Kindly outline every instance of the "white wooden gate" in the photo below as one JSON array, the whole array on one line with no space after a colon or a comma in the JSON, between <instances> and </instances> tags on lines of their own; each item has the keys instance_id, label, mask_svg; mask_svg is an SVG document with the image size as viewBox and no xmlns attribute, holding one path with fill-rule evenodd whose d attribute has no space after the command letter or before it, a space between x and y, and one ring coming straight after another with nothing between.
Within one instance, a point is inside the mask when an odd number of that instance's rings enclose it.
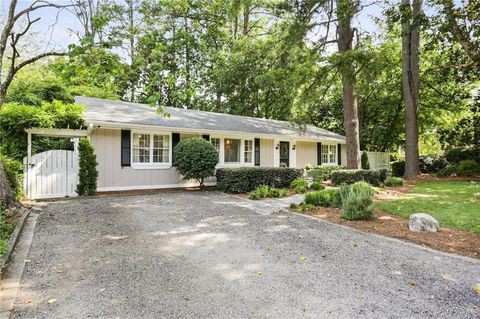
<instances>
[{"instance_id":1,"label":"white wooden gate","mask_svg":"<svg viewBox=\"0 0 480 319\"><path fill-rule=\"evenodd\" d=\"M390 152L366 152L368 156L368 157L369 160L370 170L372 170L389 169L390 156Z\"/></svg>"},{"instance_id":2,"label":"white wooden gate","mask_svg":"<svg viewBox=\"0 0 480 319\"><path fill-rule=\"evenodd\" d=\"M32 155L28 161L28 157L23 158L24 166L24 188L26 196L31 199L54 198L70 196L77 196L76 189L78 178L78 155L76 152L67 150L52 150Z\"/></svg>"}]
</instances>

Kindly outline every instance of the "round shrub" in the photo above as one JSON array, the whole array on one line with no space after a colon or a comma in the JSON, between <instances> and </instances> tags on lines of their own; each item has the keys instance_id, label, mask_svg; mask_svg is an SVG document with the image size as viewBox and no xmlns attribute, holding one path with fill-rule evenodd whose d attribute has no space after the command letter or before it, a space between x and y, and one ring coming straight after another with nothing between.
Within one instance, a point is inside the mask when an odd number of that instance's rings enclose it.
<instances>
[{"instance_id":1,"label":"round shrub","mask_svg":"<svg viewBox=\"0 0 480 319\"><path fill-rule=\"evenodd\" d=\"M202 188L204 185L204 179L215 174L215 168L218 163L218 155L213 145L208 141L202 138L192 138L180 141L174 149L173 164L181 174L185 180L194 179L198 181Z\"/></svg>"},{"instance_id":2,"label":"round shrub","mask_svg":"<svg viewBox=\"0 0 480 319\"><path fill-rule=\"evenodd\" d=\"M305 203L308 204L316 206L328 207L333 206L336 192L338 191L332 189L328 190L327 190L311 192L305 195Z\"/></svg>"},{"instance_id":3,"label":"round shrub","mask_svg":"<svg viewBox=\"0 0 480 319\"><path fill-rule=\"evenodd\" d=\"M310 188L317 191L325 189L325 187L322 183L318 182L313 182L310 186Z\"/></svg>"},{"instance_id":4,"label":"round shrub","mask_svg":"<svg viewBox=\"0 0 480 319\"><path fill-rule=\"evenodd\" d=\"M480 171L480 164L478 163L474 160L466 160L459 162L456 166L457 174L460 176L472 176L477 175Z\"/></svg>"},{"instance_id":5,"label":"round shrub","mask_svg":"<svg viewBox=\"0 0 480 319\"><path fill-rule=\"evenodd\" d=\"M387 186L394 187L403 186L403 182L404 182L402 178L396 177L388 177L385 182L386 187Z\"/></svg>"},{"instance_id":6,"label":"round shrub","mask_svg":"<svg viewBox=\"0 0 480 319\"><path fill-rule=\"evenodd\" d=\"M475 160L480 158L480 148L473 147L471 148L457 148L448 150L445 155L446 160L450 163L458 163L465 160Z\"/></svg>"},{"instance_id":7,"label":"round shrub","mask_svg":"<svg viewBox=\"0 0 480 319\"><path fill-rule=\"evenodd\" d=\"M297 178L291 182L290 186L294 189L298 187L308 188L308 183L305 179L301 178Z\"/></svg>"}]
</instances>

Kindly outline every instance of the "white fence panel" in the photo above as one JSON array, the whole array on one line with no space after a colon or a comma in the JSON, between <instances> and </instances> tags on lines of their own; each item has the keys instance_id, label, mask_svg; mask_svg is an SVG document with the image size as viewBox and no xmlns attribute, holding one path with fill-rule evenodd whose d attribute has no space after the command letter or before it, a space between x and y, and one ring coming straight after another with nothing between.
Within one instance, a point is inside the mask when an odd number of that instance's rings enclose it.
<instances>
[{"instance_id":1,"label":"white fence panel","mask_svg":"<svg viewBox=\"0 0 480 319\"><path fill-rule=\"evenodd\" d=\"M369 160L370 170L373 170L388 169L390 164L390 153L386 152L370 152L366 151Z\"/></svg>"},{"instance_id":2,"label":"white fence panel","mask_svg":"<svg viewBox=\"0 0 480 319\"><path fill-rule=\"evenodd\" d=\"M24 158L24 187L27 197L31 199L54 198L70 196L77 196L76 191L76 187L78 180L78 156L76 152L65 150L53 150L32 155L29 161L27 157Z\"/></svg>"}]
</instances>

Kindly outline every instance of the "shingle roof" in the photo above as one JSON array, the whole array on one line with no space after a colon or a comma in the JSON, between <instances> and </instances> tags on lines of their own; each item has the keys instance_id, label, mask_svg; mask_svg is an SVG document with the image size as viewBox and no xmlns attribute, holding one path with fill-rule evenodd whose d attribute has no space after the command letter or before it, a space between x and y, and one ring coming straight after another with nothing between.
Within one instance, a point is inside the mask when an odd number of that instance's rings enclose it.
<instances>
[{"instance_id":1,"label":"shingle roof","mask_svg":"<svg viewBox=\"0 0 480 319\"><path fill-rule=\"evenodd\" d=\"M88 124L101 125L113 124L117 125L123 125L127 128L135 125L190 129L207 132L218 131L226 131L259 134L282 135L312 139L331 139L344 141L345 137L327 130L316 127L312 125L307 125L304 131L288 122L210 112L192 110L180 108L166 107L164 111L171 116L166 117L148 105L142 104L110 100L77 96L75 99L76 103L86 106L84 114L84 119Z\"/></svg>"}]
</instances>

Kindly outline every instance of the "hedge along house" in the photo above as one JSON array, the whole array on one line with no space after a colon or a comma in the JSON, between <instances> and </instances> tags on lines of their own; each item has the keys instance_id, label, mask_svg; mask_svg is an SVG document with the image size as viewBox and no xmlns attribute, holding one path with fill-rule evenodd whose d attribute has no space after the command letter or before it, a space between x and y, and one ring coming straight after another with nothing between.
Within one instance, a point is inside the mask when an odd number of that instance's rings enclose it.
<instances>
[{"instance_id":1,"label":"hedge along house","mask_svg":"<svg viewBox=\"0 0 480 319\"><path fill-rule=\"evenodd\" d=\"M246 166L275 167L285 166L303 168L308 164L315 165L340 165L346 162L345 137L311 125L302 130L288 122L168 107L165 108L165 114L158 113L156 109L142 104L83 97L76 97L76 103L86 106L84 117L88 126L93 128L89 135L97 156L99 176L98 183L98 191L114 191L140 189L168 188L196 186L196 182L185 182L172 165L173 148L180 140L195 137L202 137L210 141L215 147L219 155L219 163L217 167L242 167ZM215 181L211 180L210 185Z\"/></svg>"}]
</instances>

